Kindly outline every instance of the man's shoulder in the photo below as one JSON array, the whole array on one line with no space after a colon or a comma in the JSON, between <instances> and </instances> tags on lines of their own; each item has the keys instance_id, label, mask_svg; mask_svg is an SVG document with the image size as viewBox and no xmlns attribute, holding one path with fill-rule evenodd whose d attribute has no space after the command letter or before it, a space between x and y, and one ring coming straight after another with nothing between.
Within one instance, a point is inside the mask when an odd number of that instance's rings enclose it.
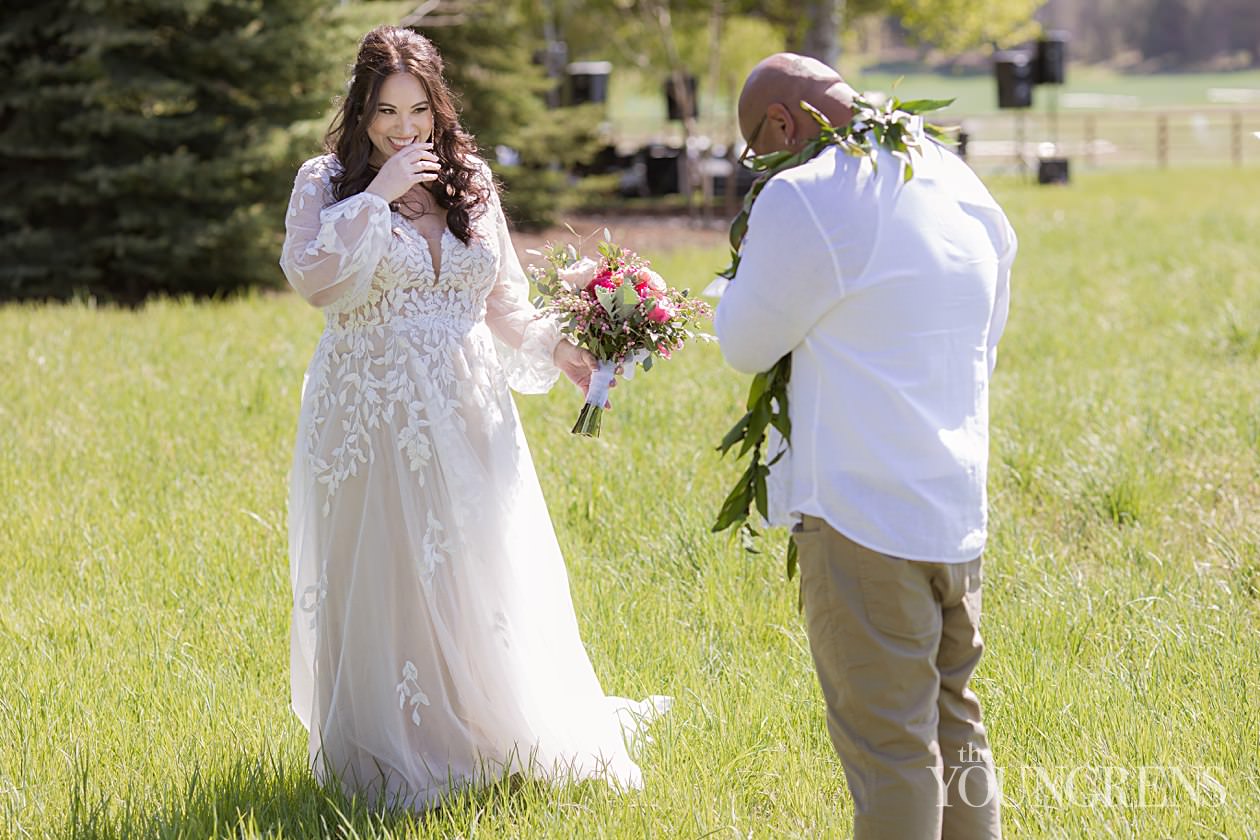
<instances>
[{"instance_id":1,"label":"man's shoulder","mask_svg":"<svg viewBox=\"0 0 1260 840\"><path fill-rule=\"evenodd\" d=\"M968 163L947 146L933 140L924 144L924 155L932 155L927 166L923 167L923 171L930 174L930 179L937 184L956 200L963 203L1001 209L984 182ZM916 164L915 172L917 178L921 168Z\"/></svg>"},{"instance_id":2,"label":"man's shoulder","mask_svg":"<svg viewBox=\"0 0 1260 840\"><path fill-rule=\"evenodd\" d=\"M811 159L776 175L767 186L767 188L779 181L778 189L782 194L793 193L808 204L820 203L829 205L843 195L849 196L858 191L863 180L863 160L848 154L832 144L823 149Z\"/></svg>"}]
</instances>

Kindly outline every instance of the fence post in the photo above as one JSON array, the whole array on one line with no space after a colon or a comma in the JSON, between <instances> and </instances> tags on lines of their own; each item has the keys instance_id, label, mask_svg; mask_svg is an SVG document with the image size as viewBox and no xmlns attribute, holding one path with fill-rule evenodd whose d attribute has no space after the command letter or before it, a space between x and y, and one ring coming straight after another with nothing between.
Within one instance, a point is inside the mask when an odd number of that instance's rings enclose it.
<instances>
[{"instance_id":1,"label":"fence post","mask_svg":"<svg viewBox=\"0 0 1260 840\"><path fill-rule=\"evenodd\" d=\"M1242 140L1243 136L1242 127L1242 118L1240 112L1234 111L1231 115L1231 153L1232 160L1235 166L1242 166Z\"/></svg>"},{"instance_id":2,"label":"fence post","mask_svg":"<svg viewBox=\"0 0 1260 840\"><path fill-rule=\"evenodd\" d=\"M1166 168L1168 164L1168 119L1166 114L1161 113L1157 117L1157 123L1156 152L1158 164L1160 168Z\"/></svg>"}]
</instances>

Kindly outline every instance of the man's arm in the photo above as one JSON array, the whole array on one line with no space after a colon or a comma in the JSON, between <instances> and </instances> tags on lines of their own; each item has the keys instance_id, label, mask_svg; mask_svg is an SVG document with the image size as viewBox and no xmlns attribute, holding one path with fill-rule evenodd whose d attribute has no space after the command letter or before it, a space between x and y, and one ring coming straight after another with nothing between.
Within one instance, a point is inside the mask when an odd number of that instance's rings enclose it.
<instances>
[{"instance_id":1,"label":"man's arm","mask_svg":"<svg viewBox=\"0 0 1260 840\"><path fill-rule=\"evenodd\" d=\"M843 290L830 243L825 239L815 214L793 182L772 178L755 201L738 271L720 300L713 324L726 362L736 369L750 374L765 371L801 344L809 330L841 298Z\"/></svg>"},{"instance_id":2,"label":"man's arm","mask_svg":"<svg viewBox=\"0 0 1260 840\"><path fill-rule=\"evenodd\" d=\"M1010 289L1010 279L1013 263L1017 252L1018 244L1015 232L1003 215L1001 222L1005 225L1003 239L1005 247L1003 252L999 257L997 281L993 311L988 332L987 356L989 374L991 377L996 365L998 343L1004 331L1009 311Z\"/></svg>"}]
</instances>

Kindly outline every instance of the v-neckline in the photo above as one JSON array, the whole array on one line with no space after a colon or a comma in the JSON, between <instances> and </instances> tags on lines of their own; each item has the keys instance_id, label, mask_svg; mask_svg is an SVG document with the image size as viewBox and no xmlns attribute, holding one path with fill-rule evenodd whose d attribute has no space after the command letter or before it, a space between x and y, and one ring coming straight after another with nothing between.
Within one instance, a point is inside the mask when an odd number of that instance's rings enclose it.
<instances>
[{"instance_id":1,"label":"v-neckline","mask_svg":"<svg viewBox=\"0 0 1260 840\"><path fill-rule=\"evenodd\" d=\"M435 284L439 282L444 260L444 243L446 236L450 231L449 227L444 225L442 233L438 236L436 256L427 236L421 232L405 217L401 217L401 224L405 225L415 237L423 243L429 261Z\"/></svg>"}]
</instances>

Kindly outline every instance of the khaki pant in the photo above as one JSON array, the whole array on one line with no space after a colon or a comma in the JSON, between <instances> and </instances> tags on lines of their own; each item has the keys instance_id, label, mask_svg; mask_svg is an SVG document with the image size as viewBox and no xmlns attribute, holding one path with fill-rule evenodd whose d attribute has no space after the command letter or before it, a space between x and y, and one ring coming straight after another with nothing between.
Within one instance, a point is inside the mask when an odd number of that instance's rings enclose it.
<instances>
[{"instance_id":1,"label":"khaki pant","mask_svg":"<svg viewBox=\"0 0 1260 840\"><path fill-rule=\"evenodd\" d=\"M817 517L806 516L793 534L798 544L801 594L812 654L826 703L829 734L843 765L855 807L855 839L936 840L1000 838L1000 794L977 697L966 685L984 650L980 635L981 559L959 564L911 561L880 554L850 541Z\"/></svg>"}]
</instances>

